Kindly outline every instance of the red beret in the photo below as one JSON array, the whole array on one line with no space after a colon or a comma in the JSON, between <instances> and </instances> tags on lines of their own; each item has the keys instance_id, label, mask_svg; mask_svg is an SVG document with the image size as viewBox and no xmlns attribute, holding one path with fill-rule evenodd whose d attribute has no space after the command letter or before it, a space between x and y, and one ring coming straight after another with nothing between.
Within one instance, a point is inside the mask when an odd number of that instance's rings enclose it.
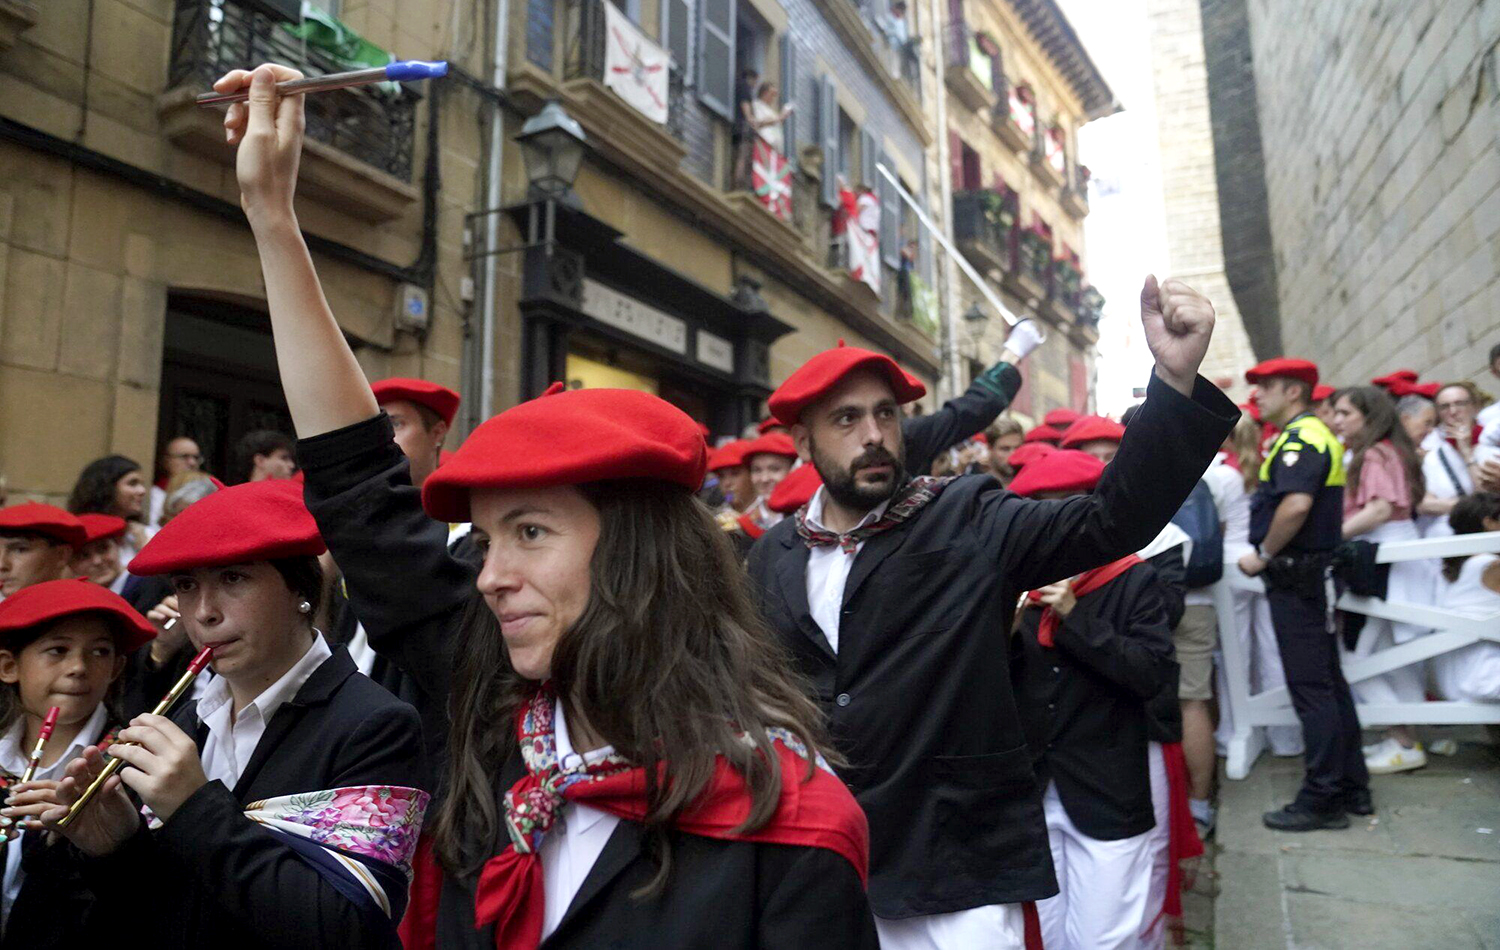
<instances>
[{"instance_id":1,"label":"red beret","mask_svg":"<svg viewBox=\"0 0 1500 950\"><path fill-rule=\"evenodd\" d=\"M1042 442L1056 444L1061 441L1064 434L1053 427L1045 424L1033 428L1025 433L1023 437L1023 443Z\"/></svg>"},{"instance_id":2,"label":"red beret","mask_svg":"<svg viewBox=\"0 0 1500 950\"><path fill-rule=\"evenodd\" d=\"M484 422L469 435L452 460L428 477L422 488L423 505L429 515L444 522L470 521L469 491L476 488L540 488L628 478L653 479L680 485L693 492L702 486L709 451L695 420L665 400L643 392L619 389L580 389L550 393L520 404Z\"/></svg>"},{"instance_id":3,"label":"red beret","mask_svg":"<svg viewBox=\"0 0 1500 950\"><path fill-rule=\"evenodd\" d=\"M1069 428L1061 443L1062 448L1069 449L1086 442L1098 440L1107 440L1119 442L1124 438L1125 426L1102 416L1088 416L1080 419Z\"/></svg>"},{"instance_id":4,"label":"red beret","mask_svg":"<svg viewBox=\"0 0 1500 950\"><path fill-rule=\"evenodd\" d=\"M374 382L371 387L378 404L383 405L389 401L406 400L428 408L435 413L446 423L451 425L460 402L460 395L449 388L423 380L410 378L391 378Z\"/></svg>"},{"instance_id":5,"label":"red beret","mask_svg":"<svg viewBox=\"0 0 1500 950\"><path fill-rule=\"evenodd\" d=\"M1083 417L1080 413L1065 407L1050 410L1043 418L1043 423L1058 429L1066 429Z\"/></svg>"},{"instance_id":6,"label":"red beret","mask_svg":"<svg viewBox=\"0 0 1500 950\"><path fill-rule=\"evenodd\" d=\"M1320 384L1314 386L1311 397L1314 402L1320 402L1332 396L1337 391L1334 387Z\"/></svg>"},{"instance_id":7,"label":"red beret","mask_svg":"<svg viewBox=\"0 0 1500 950\"><path fill-rule=\"evenodd\" d=\"M776 419L787 425L796 423L804 409L834 389L853 372L862 369L872 369L884 375L893 391L898 404L910 403L926 394L926 389L922 382L904 371L888 356L860 348L845 346L841 340L839 346L816 355L788 377L768 399L768 406Z\"/></svg>"},{"instance_id":8,"label":"red beret","mask_svg":"<svg viewBox=\"0 0 1500 950\"><path fill-rule=\"evenodd\" d=\"M1021 445L1011 452L1007 462L1013 470L1018 471L1025 466L1058 451L1057 447L1045 442L1034 442Z\"/></svg>"},{"instance_id":9,"label":"red beret","mask_svg":"<svg viewBox=\"0 0 1500 950\"><path fill-rule=\"evenodd\" d=\"M762 435L774 428L785 428L785 424L781 422L774 416L767 417L757 424L757 432Z\"/></svg>"},{"instance_id":10,"label":"red beret","mask_svg":"<svg viewBox=\"0 0 1500 950\"><path fill-rule=\"evenodd\" d=\"M1102 475L1106 464L1087 453L1074 450L1059 450L1029 464L1011 481L1009 489L1018 494L1030 496L1046 491L1065 491L1069 492L1092 491Z\"/></svg>"},{"instance_id":11,"label":"red beret","mask_svg":"<svg viewBox=\"0 0 1500 950\"><path fill-rule=\"evenodd\" d=\"M1287 377L1303 381L1314 387L1319 382L1317 365L1309 361L1293 358L1274 358L1263 362L1247 371L1246 380L1252 384L1257 384L1265 379L1273 377Z\"/></svg>"},{"instance_id":12,"label":"red beret","mask_svg":"<svg viewBox=\"0 0 1500 950\"><path fill-rule=\"evenodd\" d=\"M1424 384L1418 384L1402 380L1394 380L1386 389L1393 398L1399 398L1409 395L1418 395L1430 399L1435 399L1443 384L1439 382L1431 382Z\"/></svg>"},{"instance_id":13,"label":"red beret","mask_svg":"<svg viewBox=\"0 0 1500 950\"><path fill-rule=\"evenodd\" d=\"M711 450L706 465L706 470L712 472L744 465L746 460L746 449L753 440L736 440L727 443L716 449Z\"/></svg>"},{"instance_id":14,"label":"red beret","mask_svg":"<svg viewBox=\"0 0 1500 950\"><path fill-rule=\"evenodd\" d=\"M790 436L781 432L773 432L761 436L747 443L743 450L743 457L747 464L752 456L758 454L770 454L779 455L794 459L799 457L794 443Z\"/></svg>"},{"instance_id":15,"label":"red beret","mask_svg":"<svg viewBox=\"0 0 1500 950\"><path fill-rule=\"evenodd\" d=\"M157 575L200 568L301 556L316 556L327 550L317 526L303 501L302 485L290 479L245 483L216 491L195 502L162 527L128 565L129 572L142 576Z\"/></svg>"},{"instance_id":16,"label":"red beret","mask_svg":"<svg viewBox=\"0 0 1500 950\"><path fill-rule=\"evenodd\" d=\"M772 492L766 504L773 511L785 514L789 514L796 511L809 502L822 484L822 480L813 464L807 463L797 467L780 482Z\"/></svg>"},{"instance_id":17,"label":"red beret","mask_svg":"<svg viewBox=\"0 0 1500 950\"><path fill-rule=\"evenodd\" d=\"M157 630L124 599L103 586L79 578L44 582L28 586L0 602L0 639L7 638L9 634L73 615L91 613L103 614L111 623L118 639L120 653L131 652L155 638Z\"/></svg>"},{"instance_id":18,"label":"red beret","mask_svg":"<svg viewBox=\"0 0 1500 950\"><path fill-rule=\"evenodd\" d=\"M78 520L86 530L86 544L100 540L123 536L128 526L125 519L110 515L90 513L77 516Z\"/></svg>"},{"instance_id":19,"label":"red beret","mask_svg":"<svg viewBox=\"0 0 1500 950\"><path fill-rule=\"evenodd\" d=\"M82 546L88 540L87 531L77 517L61 508L45 503L27 502L0 510L0 533L15 532L28 532L43 535L76 547Z\"/></svg>"},{"instance_id":20,"label":"red beret","mask_svg":"<svg viewBox=\"0 0 1500 950\"><path fill-rule=\"evenodd\" d=\"M1419 374L1413 370L1402 369L1371 380L1371 384L1380 387L1390 389L1393 384L1400 382L1415 384L1419 379Z\"/></svg>"},{"instance_id":21,"label":"red beret","mask_svg":"<svg viewBox=\"0 0 1500 950\"><path fill-rule=\"evenodd\" d=\"M983 445L988 446L989 442L988 436L984 433L977 433L971 437L973 441Z\"/></svg>"}]
</instances>

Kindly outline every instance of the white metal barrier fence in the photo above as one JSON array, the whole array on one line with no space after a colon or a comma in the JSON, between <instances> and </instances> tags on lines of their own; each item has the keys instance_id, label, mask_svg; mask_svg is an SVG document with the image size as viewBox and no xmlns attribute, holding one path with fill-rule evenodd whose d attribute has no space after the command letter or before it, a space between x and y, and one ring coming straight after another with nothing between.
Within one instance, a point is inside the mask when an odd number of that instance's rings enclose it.
<instances>
[{"instance_id":1,"label":"white metal barrier fence","mask_svg":"<svg viewBox=\"0 0 1500 950\"><path fill-rule=\"evenodd\" d=\"M1298 725L1286 686L1251 693L1249 651L1253 631L1240 631L1234 602L1236 591L1265 592L1263 581L1244 575L1235 564L1226 563L1224 576L1213 592L1228 696L1219 696L1221 708L1227 706L1234 730L1228 741L1226 772L1231 779L1244 779L1265 745L1264 726ZM1439 605L1403 603L1345 594L1337 602L1341 610L1433 628L1432 633L1343 665L1350 685L1484 641L1500 642L1500 610L1484 615L1446 609ZM1363 727L1390 725L1500 723L1500 703L1431 701L1416 703L1357 704L1358 717ZM1377 550L1377 564L1486 553L1500 553L1500 531L1449 537L1382 543Z\"/></svg>"}]
</instances>

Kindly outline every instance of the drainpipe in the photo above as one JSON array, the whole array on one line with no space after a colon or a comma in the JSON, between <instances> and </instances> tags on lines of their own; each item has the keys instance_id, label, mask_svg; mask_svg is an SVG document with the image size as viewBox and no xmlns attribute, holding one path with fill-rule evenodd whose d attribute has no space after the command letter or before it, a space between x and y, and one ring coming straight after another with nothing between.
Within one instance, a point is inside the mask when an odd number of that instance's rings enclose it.
<instances>
[{"instance_id":1,"label":"drainpipe","mask_svg":"<svg viewBox=\"0 0 1500 950\"><path fill-rule=\"evenodd\" d=\"M943 214L943 231L951 247L953 236L951 162L947 124L946 91L944 75L947 33L939 14L938 0L928 0L928 21L932 24L935 35L933 43L936 75L935 90L940 189ZM951 252L944 259L943 325L944 329L947 398L955 398L961 393L958 342L956 286L958 278Z\"/></svg>"},{"instance_id":2,"label":"drainpipe","mask_svg":"<svg viewBox=\"0 0 1500 950\"><path fill-rule=\"evenodd\" d=\"M497 100L494 104L485 199L486 208L490 213L485 216L485 272L481 305L481 329L479 423L489 419L494 413L495 350L499 265L499 207L501 202L505 115L502 103ZM508 52L508 0L496 0L496 10L494 67L492 81L495 88L505 89Z\"/></svg>"}]
</instances>

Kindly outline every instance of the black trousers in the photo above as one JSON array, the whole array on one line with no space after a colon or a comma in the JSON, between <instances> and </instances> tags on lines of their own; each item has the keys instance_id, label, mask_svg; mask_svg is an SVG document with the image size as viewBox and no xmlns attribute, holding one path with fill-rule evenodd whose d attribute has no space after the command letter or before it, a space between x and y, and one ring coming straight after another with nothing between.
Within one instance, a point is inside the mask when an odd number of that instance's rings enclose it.
<instances>
[{"instance_id":1,"label":"black trousers","mask_svg":"<svg viewBox=\"0 0 1500 950\"><path fill-rule=\"evenodd\" d=\"M1306 773L1296 800L1305 807L1326 812L1342 807L1345 795L1368 787L1369 779L1361 747L1361 732L1350 688L1342 672L1336 637L1328 628L1326 594L1310 598L1293 591L1268 589L1269 605L1290 696L1304 733Z\"/></svg>"}]
</instances>

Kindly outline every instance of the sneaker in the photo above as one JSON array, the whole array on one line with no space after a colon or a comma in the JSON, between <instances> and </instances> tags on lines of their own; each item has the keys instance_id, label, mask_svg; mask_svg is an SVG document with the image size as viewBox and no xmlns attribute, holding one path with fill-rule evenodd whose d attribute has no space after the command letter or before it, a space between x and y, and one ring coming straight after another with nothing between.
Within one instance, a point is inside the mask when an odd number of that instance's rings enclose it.
<instances>
[{"instance_id":1,"label":"sneaker","mask_svg":"<svg viewBox=\"0 0 1500 950\"><path fill-rule=\"evenodd\" d=\"M1386 739L1373 754L1366 756L1366 767L1370 774L1379 775L1419 769L1427 765L1427 757L1420 743L1411 748L1406 748L1394 739Z\"/></svg>"},{"instance_id":2,"label":"sneaker","mask_svg":"<svg viewBox=\"0 0 1500 950\"><path fill-rule=\"evenodd\" d=\"M1210 802L1191 799L1189 801L1190 809L1200 840L1206 840L1212 835L1216 822L1216 810Z\"/></svg>"},{"instance_id":3,"label":"sneaker","mask_svg":"<svg viewBox=\"0 0 1500 950\"><path fill-rule=\"evenodd\" d=\"M1316 811L1295 800L1292 803L1275 812L1268 812L1263 815L1263 822L1266 827L1277 831L1300 832L1327 829L1344 829L1349 827L1349 818L1341 807L1331 811Z\"/></svg>"},{"instance_id":4,"label":"sneaker","mask_svg":"<svg viewBox=\"0 0 1500 950\"><path fill-rule=\"evenodd\" d=\"M1344 809L1347 814L1359 816L1370 816L1375 814L1371 792L1367 787L1346 793L1344 800Z\"/></svg>"},{"instance_id":5,"label":"sneaker","mask_svg":"<svg viewBox=\"0 0 1500 950\"><path fill-rule=\"evenodd\" d=\"M1454 756L1458 754L1459 750L1458 744L1454 739L1444 738L1428 744L1425 750L1430 753L1445 756Z\"/></svg>"}]
</instances>

